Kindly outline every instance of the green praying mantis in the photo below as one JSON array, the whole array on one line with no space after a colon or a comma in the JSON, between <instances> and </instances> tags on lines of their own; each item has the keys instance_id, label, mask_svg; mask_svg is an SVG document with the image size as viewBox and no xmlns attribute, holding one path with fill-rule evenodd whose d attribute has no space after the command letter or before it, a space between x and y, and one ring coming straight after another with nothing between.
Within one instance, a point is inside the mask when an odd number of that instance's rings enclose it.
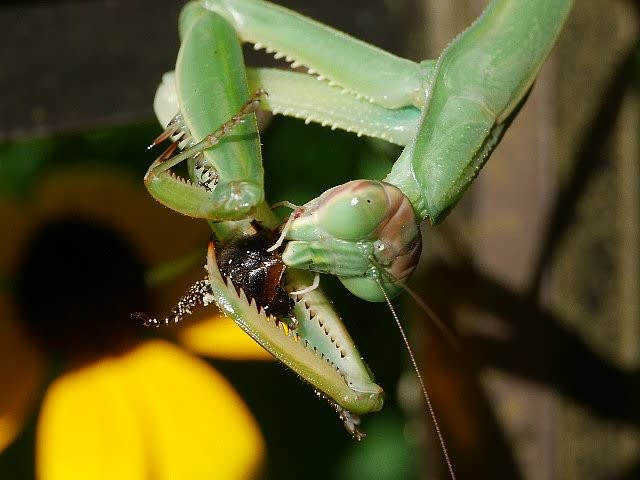
<instances>
[{"instance_id":1,"label":"green praying mantis","mask_svg":"<svg viewBox=\"0 0 640 480\"><path fill-rule=\"evenodd\" d=\"M419 223L426 220L435 225L445 217L481 169L526 98L571 9L572 0L491 0L482 15L435 59L416 63L393 55L284 8L261 0L202 0L186 4L179 19L181 45L174 72L165 74L155 100L156 115L167 129L155 143L172 137L174 143L150 166L144 181L153 198L180 213L209 220L214 234L207 257L208 278L194 286L165 321L152 320L153 324L177 322L196 305L214 303L262 346L311 385L334 406L350 432L359 439L359 415L379 410L384 402L382 388L376 384L336 311L317 285L317 273L336 275L352 293L367 300L382 301L399 293L418 260L421 247ZM282 225L264 200L262 158L254 111L259 108L386 140L405 147L384 181L356 180L331 189L293 211ZM238 286L232 270L224 270L219 260L228 244L241 254L247 240L264 229L274 233L265 237L274 243L260 249L260 292L273 292L260 302L248 292L251 283ZM245 67L240 43L249 42L298 67L305 67L307 72ZM191 180L180 179L170 169L186 160ZM277 315L273 302L280 287L286 294L285 309ZM227 254L224 262L235 260Z\"/></svg>"}]
</instances>

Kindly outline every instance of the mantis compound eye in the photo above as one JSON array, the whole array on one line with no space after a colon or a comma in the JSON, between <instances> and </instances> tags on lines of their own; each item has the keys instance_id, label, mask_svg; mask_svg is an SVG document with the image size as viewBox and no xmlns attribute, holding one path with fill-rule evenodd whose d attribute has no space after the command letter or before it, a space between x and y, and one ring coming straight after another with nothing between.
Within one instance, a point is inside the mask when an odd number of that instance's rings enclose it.
<instances>
[{"instance_id":1,"label":"mantis compound eye","mask_svg":"<svg viewBox=\"0 0 640 480\"><path fill-rule=\"evenodd\" d=\"M387 214L390 202L384 185L380 182L365 180L356 180L333 188L324 193L320 198L318 213L318 222L325 231L336 238L352 241L360 240L372 237L374 233Z\"/></svg>"}]
</instances>

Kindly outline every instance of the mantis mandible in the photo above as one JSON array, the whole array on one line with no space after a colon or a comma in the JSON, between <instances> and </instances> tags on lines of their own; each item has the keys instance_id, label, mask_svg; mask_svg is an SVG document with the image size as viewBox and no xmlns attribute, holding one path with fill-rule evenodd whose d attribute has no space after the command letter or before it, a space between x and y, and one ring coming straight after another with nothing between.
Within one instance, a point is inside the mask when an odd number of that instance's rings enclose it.
<instances>
[{"instance_id":1,"label":"mantis mandible","mask_svg":"<svg viewBox=\"0 0 640 480\"><path fill-rule=\"evenodd\" d=\"M166 73L154 101L158 118L168 128L158 141L172 137L175 143L152 164L144 180L149 192L161 203L185 215L208 219L216 241L210 243L207 264L208 278L189 294L167 322L176 321L195 304L214 302L262 346L308 382L335 407L351 434L360 439L357 416L382 408L382 389L376 384L341 321L320 289L306 288L313 283L313 272L336 275L352 293L367 300L380 301L398 294L420 255L420 222L440 223L476 176L521 107L571 8L572 0L491 0L482 15L435 59L417 63L393 55L284 8L259 0L204 0L187 4L178 22L182 41L174 73ZM262 163L254 110L259 106L267 110L382 139L405 147L384 182L357 180L333 188L295 210L281 226L264 200ZM281 283L292 299L291 318L276 318L219 271L216 244L256 234L254 219L282 236L271 249L287 268ZM305 66L309 73L244 67L240 42L249 42L287 60L292 67ZM187 160L191 180L182 180L169 172L172 166ZM182 151L174 156L177 143Z\"/></svg>"}]
</instances>

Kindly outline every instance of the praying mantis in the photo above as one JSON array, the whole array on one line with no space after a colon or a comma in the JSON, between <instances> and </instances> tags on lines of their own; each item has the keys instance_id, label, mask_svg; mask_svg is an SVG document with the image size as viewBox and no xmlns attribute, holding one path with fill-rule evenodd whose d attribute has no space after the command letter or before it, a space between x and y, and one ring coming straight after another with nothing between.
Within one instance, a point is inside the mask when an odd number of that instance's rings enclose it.
<instances>
[{"instance_id":1,"label":"praying mantis","mask_svg":"<svg viewBox=\"0 0 640 480\"><path fill-rule=\"evenodd\" d=\"M179 19L181 45L174 72L165 74L155 99L157 117L167 128L155 143L172 137L174 144L149 167L144 184L155 199L180 213L209 221L215 238L209 245L206 265L208 276L185 296L164 323L176 322L195 305L214 303L262 346L311 385L332 404L354 437L361 438L358 416L382 409L383 395L330 302L315 284L314 272L335 275L354 294L369 301L383 301L398 294L419 259L421 244L419 222L440 223L472 182L522 106L571 9L572 0L491 0L482 15L435 59L417 63L393 55L282 7L260 0L206 0L187 3ZM262 157L254 112L257 107L363 135L380 138L405 147L384 181L356 180L331 189L294 210L282 225L264 200ZM288 293L291 304L287 315L273 316L269 301L260 304L228 275L222 274L218 260L222 246L256 234L262 227L274 231L279 238L260 254L270 254L278 268L275 282ZM249 42L308 72L245 67L240 43ZM186 160L191 180L180 179L170 169Z\"/></svg>"}]
</instances>

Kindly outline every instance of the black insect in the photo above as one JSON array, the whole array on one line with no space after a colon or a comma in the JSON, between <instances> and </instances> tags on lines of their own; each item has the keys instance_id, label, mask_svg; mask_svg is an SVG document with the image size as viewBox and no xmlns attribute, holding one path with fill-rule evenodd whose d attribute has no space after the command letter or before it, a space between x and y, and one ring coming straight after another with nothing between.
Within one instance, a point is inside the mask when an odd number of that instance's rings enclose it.
<instances>
[{"instance_id":1,"label":"black insect","mask_svg":"<svg viewBox=\"0 0 640 480\"><path fill-rule=\"evenodd\" d=\"M278 250L269 252L268 249L277 241L278 233L264 228L258 222L252 221L254 233L220 242L214 237L212 243L216 251L218 268L224 278L230 277L237 290L242 289L249 300L254 299L258 309L263 308L268 314L278 317L292 317L293 301L281 286L286 267ZM143 321L144 325L159 327L178 323L195 308L211 302L212 292L208 278L195 283L179 301L168 316L163 319L152 318L141 312L132 314L133 318Z\"/></svg>"},{"instance_id":2,"label":"black insect","mask_svg":"<svg viewBox=\"0 0 640 480\"><path fill-rule=\"evenodd\" d=\"M261 226L257 221L251 222L256 233L246 236L238 237L226 242L215 244L218 267L223 277L229 277L236 288L244 291L248 299L255 299L258 308L264 308L266 312L275 316L292 317L293 301L281 286L283 275L286 268L278 251L267 251L277 241L278 233Z\"/></svg>"}]
</instances>

